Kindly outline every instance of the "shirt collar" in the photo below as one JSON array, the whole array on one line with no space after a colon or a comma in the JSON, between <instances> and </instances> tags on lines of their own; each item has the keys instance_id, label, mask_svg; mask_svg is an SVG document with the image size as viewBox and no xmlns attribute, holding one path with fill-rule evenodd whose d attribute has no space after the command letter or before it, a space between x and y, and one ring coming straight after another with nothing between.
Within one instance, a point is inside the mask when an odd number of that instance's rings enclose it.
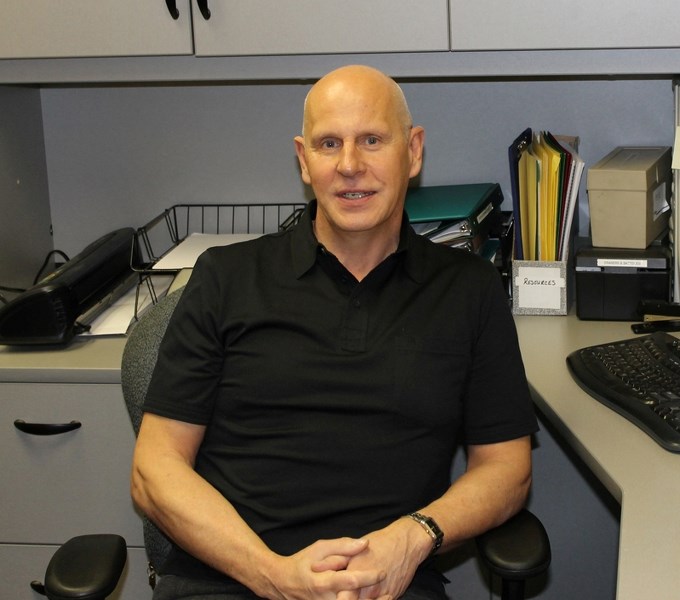
<instances>
[{"instance_id":1,"label":"shirt collar","mask_svg":"<svg viewBox=\"0 0 680 600\"><path fill-rule=\"evenodd\" d=\"M312 200L305 209L292 233L292 257L294 274L298 279L311 269L316 262L318 250L320 246L313 232L313 221L316 215L317 205L316 200ZM423 275L423 269L418 267L424 257L422 244L409 223L407 214L404 212L401 226L399 243L396 253L401 259L408 276L417 282L421 282Z\"/></svg>"},{"instance_id":2,"label":"shirt collar","mask_svg":"<svg viewBox=\"0 0 680 600\"><path fill-rule=\"evenodd\" d=\"M292 232L292 250L293 270L296 278L300 278L314 265L319 245L313 232L313 227L312 223L316 213L316 200L312 200L308 204Z\"/></svg>"}]
</instances>

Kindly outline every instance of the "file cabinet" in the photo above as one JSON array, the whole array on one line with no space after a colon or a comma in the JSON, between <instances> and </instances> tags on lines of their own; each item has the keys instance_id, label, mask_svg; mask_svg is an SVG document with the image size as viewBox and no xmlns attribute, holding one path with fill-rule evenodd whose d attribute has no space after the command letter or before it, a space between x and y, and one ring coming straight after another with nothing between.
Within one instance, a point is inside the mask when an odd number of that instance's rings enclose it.
<instances>
[{"instance_id":1,"label":"file cabinet","mask_svg":"<svg viewBox=\"0 0 680 600\"><path fill-rule=\"evenodd\" d=\"M57 547L72 536L89 533L109 532L121 534L128 543L128 563L114 598L120 600L141 600L152 597L146 581L146 559L143 545L141 521L132 504L129 493L129 474L134 442L134 435L125 406L119 384L48 382L1 382L0 387L0 408L4 432L0 439L0 472L3 478L0 496L0 597L26 600L39 598L30 588L30 581L43 579L46 566ZM81 425L70 431L53 435L36 435L19 431L13 422L18 419L30 424L67 424L75 421Z\"/></svg>"}]
</instances>

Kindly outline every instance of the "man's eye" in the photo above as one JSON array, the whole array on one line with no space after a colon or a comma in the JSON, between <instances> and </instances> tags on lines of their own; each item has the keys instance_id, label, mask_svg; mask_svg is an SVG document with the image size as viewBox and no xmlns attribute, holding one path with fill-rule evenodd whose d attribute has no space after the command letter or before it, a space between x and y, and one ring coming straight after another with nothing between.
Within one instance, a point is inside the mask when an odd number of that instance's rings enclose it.
<instances>
[{"instance_id":1,"label":"man's eye","mask_svg":"<svg viewBox=\"0 0 680 600\"><path fill-rule=\"evenodd\" d=\"M338 144L336 140L328 139L330 140L323 140L321 143L321 148L326 149L334 149L338 147Z\"/></svg>"},{"instance_id":2,"label":"man's eye","mask_svg":"<svg viewBox=\"0 0 680 600\"><path fill-rule=\"evenodd\" d=\"M379 142L379 138L376 136L368 136L365 141L366 145L377 145Z\"/></svg>"}]
</instances>

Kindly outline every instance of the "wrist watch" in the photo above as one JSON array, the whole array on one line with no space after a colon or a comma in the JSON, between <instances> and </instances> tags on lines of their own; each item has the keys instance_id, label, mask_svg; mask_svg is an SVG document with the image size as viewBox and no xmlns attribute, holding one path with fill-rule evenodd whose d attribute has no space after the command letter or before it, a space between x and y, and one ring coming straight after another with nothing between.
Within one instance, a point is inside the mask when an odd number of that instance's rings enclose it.
<instances>
[{"instance_id":1,"label":"wrist watch","mask_svg":"<svg viewBox=\"0 0 680 600\"><path fill-rule=\"evenodd\" d=\"M430 555L434 554L441 546L443 541L443 533L442 531L433 518L429 517L417 512L407 514L407 516L420 524L432 539L433 545Z\"/></svg>"}]
</instances>

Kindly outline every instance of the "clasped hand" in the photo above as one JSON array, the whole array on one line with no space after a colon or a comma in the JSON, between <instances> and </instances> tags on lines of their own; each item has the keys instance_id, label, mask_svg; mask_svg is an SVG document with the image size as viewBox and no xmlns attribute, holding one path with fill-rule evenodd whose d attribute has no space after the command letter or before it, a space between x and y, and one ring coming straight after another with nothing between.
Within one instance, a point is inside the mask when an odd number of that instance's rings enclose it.
<instances>
[{"instance_id":1,"label":"clasped hand","mask_svg":"<svg viewBox=\"0 0 680 600\"><path fill-rule=\"evenodd\" d=\"M371 533L360 539L343 538L319 541L291 556L289 566L293 566L294 575L288 577L285 591L278 589L287 600L307 600L311 598L331 600L363 600L367 599L394 600L402 595L412 581L416 569L428 552L410 547L406 529L407 525L402 521L398 521L385 528Z\"/></svg>"}]
</instances>

